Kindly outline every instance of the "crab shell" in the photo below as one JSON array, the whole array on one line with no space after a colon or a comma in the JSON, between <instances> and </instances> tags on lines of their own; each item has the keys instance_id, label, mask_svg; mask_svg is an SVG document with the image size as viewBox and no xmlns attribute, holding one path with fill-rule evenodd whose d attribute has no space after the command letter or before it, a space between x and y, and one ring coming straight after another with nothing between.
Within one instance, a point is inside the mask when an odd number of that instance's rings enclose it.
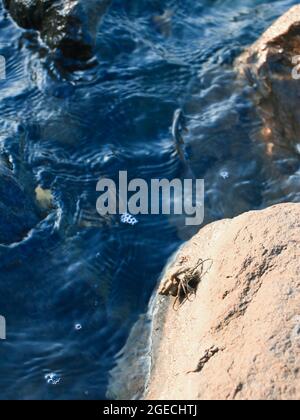
<instances>
[{"instance_id":1,"label":"crab shell","mask_svg":"<svg viewBox=\"0 0 300 420\"><path fill-rule=\"evenodd\" d=\"M161 296L162 295L166 296L171 295L175 297L176 297L178 293L178 282L173 282L175 281L170 278L165 282L163 283L158 292Z\"/></svg>"}]
</instances>

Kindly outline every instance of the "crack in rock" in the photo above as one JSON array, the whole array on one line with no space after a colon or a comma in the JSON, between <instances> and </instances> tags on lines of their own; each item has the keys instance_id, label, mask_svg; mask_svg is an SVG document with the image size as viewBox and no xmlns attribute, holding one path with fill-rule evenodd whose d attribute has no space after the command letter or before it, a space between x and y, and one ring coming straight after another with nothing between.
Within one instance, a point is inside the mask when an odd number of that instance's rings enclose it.
<instances>
[{"instance_id":1,"label":"crack in rock","mask_svg":"<svg viewBox=\"0 0 300 420\"><path fill-rule=\"evenodd\" d=\"M186 373L200 373L208 362L218 353L223 349L221 349L215 346L213 346L206 350L204 355L199 361L197 367L194 371L190 371Z\"/></svg>"}]
</instances>

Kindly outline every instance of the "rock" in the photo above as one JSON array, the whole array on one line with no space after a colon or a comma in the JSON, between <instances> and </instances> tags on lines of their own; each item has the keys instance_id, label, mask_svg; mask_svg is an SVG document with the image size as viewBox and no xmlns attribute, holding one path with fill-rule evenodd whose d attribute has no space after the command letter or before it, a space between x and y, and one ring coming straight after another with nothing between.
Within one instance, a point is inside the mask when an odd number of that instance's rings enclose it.
<instances>
[{"instance_id":1,"label":"rock","mask_svg":"<svg viewBox=\"0 0 300 420\"><path fill-rule=\"evenodd\" d=\"M300 132L300 109L298 105L300 93L299 75L299 68L296 63L300 63L300 5L296 5L280 18L262 35L260 39L243 54L236 62L236 66L239 72L247 77L248 81L256 88L256 100L263 122L262 138L266 143L267 154L272 155L278 150L278 154L282 156L285 150L289 148L297 151L300 146L299 138Z\"/></svg>"},{"instance_id":2,"label":"rock","mask_svg":"<svg viewBox=\"0 0 300 420\"><path fill-rule=\"evenodd\" d=\"M192 268L200 258L207 260L197 292L193 302L186 302L177 312L173 310L173 297L158 298L156 313L152 329L153 348L151 377L145 399L201 399L252 400L256 399L277 400L298 400L300 396L300 204L282 204L257 212L246 213L234 219L217 222L203 228L180 252L171 271L177 270L183 263ZM170 277L168 272L162 281Z\"/></svg>"},{"instance_id":3,"label":"rock","mask_svg":"<svg viewBox=\"0 0 300 420\"><path fill-rule=\"evenodd\" d=\"M171 296L165 297L156 295L147 317L152 316L151 328L146 322L144 328L150 331L147 339L143 338L144 346L143 353L140 346L137 354L135 344L141 335L134 332L143 330L138 322L125 349L126 357L121 358L113 372L112 378L118 378L114 385L110 384L115 396L127 399L138 396L151 400L224 400L298 400L300 396L300 204L281 204L262 211L250 212L231 220L219 221L205 227L181 249L164 274L160 289L178 269L195 267L199 259L205 260L196 295L175 311L173 305L175 298ZM140 365L143 360L145 364L143 371L150 371L145 394L144 387L140 385ZM124 372L124 363L133 353L141 360L128 365Z\"/></svg>"},{"instance_id":4,"label":"rock","mask_svg":"<svg viewBox=\"0 0 300 420\"><path fill-rule=\"evenodd\" d=\"M35 189L36 201L37 203L42 210L47 211L48 211L54 208L54 198L52 193L50 189L43 189L40 185Z\"/></svg>"},{"instance_id":5,"label":"rock","mask_svg":"<svg viewBox=\"0 0 300 420\"><path fill-rule=\"evenodd\" d=\"M2 159L0 159L0 244L5 244L5 245L21 241L32 228L37 224L39 220L34 201L30 199L30 197L15 177L13 173Z\"/></svg>"},{"instance_id":6,"label":"rock","mask_svg":"<svg viewBox=\"0 0 300 420\"><path fill-rule=\"evenodd\" d=\"M149 374L149 355L147 354L147 350L150 346L151 331L150 327L151 325L150 318L146 314L141 316L132 329L129 336L126 344L119 355L118 365L110 372L110 378L106 398L110 400L126 400L131 399L136 400L141 399L145 391L145 387L146 379Z\"/></svg>"},{"instance_id":7,"label":"rock","mask_svg":"<svg viewBox=\"0 0 300 420\"><path fill-rule=\"evenodd\" d=\"M93 51L98 25L102 16L111 2L111 0L60 0L56 1L50 0L4 0L4 4L17 24L26 29L33 29L39 31L43 40L51 49L60 52L64 58L86 61L93 57Z\"/></svg>"},{"instance_id":8,"label":"rock","mask_svg":"<svg viewBox=\"0 0 300 420\"><path fill-rule=\"evenodd\" d=\"M174 13L174 11L170 9L166 9L163 14L159 15L156 15L152 18L154 26L159 33L163 36L166 37L170 37L172 33L172 20Z\"/></svg>"}]
</instances>

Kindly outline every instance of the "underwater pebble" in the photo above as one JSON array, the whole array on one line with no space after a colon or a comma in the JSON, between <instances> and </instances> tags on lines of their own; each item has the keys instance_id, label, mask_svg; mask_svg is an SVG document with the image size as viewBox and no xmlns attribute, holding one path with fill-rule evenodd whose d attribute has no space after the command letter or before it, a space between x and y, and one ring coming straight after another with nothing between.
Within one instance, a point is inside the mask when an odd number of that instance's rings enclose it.
<instances>
[{"instance_id":1,"label":"underwater pebble","mask_svg":"<svg viewBox=\"0 0 300 420\"><path fill-rule=\"evenodd\" d=\"M127 213L121 215L121 222L125 224L134 225L138 223L138 220L134 217L131 215Z\"/></svg>"},{"instance_id":2,"label":"underwater pebble","mask_svg":"<svg viewBox=\"0 0 300 420\"><path fill-rule=\"evenodd\" d=\"M61 379L58 374L54 373L48 373L50 374L46 374L45 377L46 382L50 385L56 385L60 383Z\"/></svg>"},{"instance_id":3,"label":"underwater pebble","mask_svg":"<svg viewBox=\"0 0 300 420\"><path fill-rule=\"evenodd\" d=\"M35 190L36 195L36 199L41 209L46 210L50 210L52 207L53 209L54 198L50 189L44 189L40 186L38 186Z\"/></svg>"}]
</instances>

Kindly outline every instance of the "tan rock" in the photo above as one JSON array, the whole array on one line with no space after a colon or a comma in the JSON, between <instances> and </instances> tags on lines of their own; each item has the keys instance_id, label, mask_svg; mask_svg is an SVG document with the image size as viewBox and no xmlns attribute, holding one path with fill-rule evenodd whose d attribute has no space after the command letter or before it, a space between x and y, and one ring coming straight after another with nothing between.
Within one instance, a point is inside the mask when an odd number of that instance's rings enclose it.
<instances>
[{"instance_id":1,"label":"tan rock","mask_svg":"<svg viewBox=\"0 0 300 420\"><path fill-rule=\"evenodd\" d=\"M299 142L300 128L300 109L298 105L300 94L300 73L299 69L300 59L300 5L296 5L280 18L236 61L236 66L239 72L245 75L249 81L256 89L256 102L263 121L262 137L266 144L266 151L269 156L278 153L282 157L284 151L290 149L297 152L300 146Z\"/></svg>"},{"instance_id":2,"label":"tan rock","mask_svg":"<svg viewBox=\"0 0 300 420\"><path fill-rule=\"evenodd\" d=\"M269 400L300 399L300 204L281 204L263 211L246 213L234 219L217 222L205 227L181 249L174 263L167 272L162 281L166 281L172 273L184 264L191 267L201 258L208 262L193 302L186 301L178 311L173 310L174 297L158 297L154 307L154 317L151 330L150 367L151 372L145 399L228 399L264 399Z\"/></svg>"}]
</instances>

